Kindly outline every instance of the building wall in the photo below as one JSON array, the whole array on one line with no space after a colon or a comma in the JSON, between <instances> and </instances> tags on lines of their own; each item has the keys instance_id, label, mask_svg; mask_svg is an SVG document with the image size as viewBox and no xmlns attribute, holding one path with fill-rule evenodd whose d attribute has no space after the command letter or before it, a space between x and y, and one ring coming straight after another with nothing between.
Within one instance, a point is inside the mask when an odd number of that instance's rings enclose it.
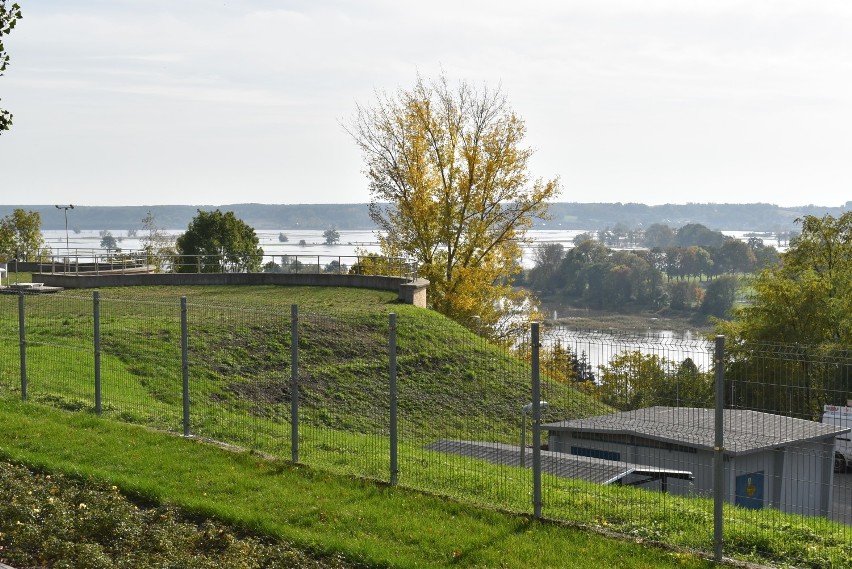
<instances>
[{"instance_id":1,"label":"building wall","mask_svg":"<svg viewBox=\"0 0 852 569\"><path fill-rule=\"evenodd\" d=\"M831 496L831 477L830 442L816 441L736 456L726 455L724 468L727 485L726 501L747 508L774 507L786 512L814 516L827 515ZM549 450L570 453L579 449L587 455L618 460L637 464L693 472L694 481L669 480L668 491L676 495L697 494L710 497L713 492L713 451L700 449L690 452L682 448L668 448L654 441L633 437L631 441L590 440L582 432L578 438L568 431L549 431ZM659 485L641 487L659 489Z\"/></svg>"}]
</instances>

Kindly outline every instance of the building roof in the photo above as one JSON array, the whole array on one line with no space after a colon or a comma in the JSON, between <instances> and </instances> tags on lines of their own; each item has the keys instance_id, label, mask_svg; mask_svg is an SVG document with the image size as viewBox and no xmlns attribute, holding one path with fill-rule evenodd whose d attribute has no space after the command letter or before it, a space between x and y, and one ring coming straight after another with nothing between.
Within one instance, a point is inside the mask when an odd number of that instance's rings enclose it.
<instances>
[{"instance_id":1,"label":"building roof","mask_svg":"<svg viewBox=\"0 0 852 569\"><path fill-rule=\"evenodd\" d=\"M692 472L683 470L675 470L595 458L570 455L565 453L542 450L541 455L542 471L559 477L577 479L603 484L609 484L619 482L632 475L643 477L648 480L664 478L692 479ZM500 443L454 440L440 440L425 447L430 450L479 459L503 466L520 466L520 447ZM525 462L528 467L532 465L532 448L525 448Z\"/></svg>"},{"instance_id":2,"label":"building roof","mask_svg":"<svg viewBox=\"0 0 852 569\"><path fill-rule=\"evenodd\" d=\"M714 450L715 430L715 409L709 409L658 406L613 414L546 424L541 428L553 432L566 431L610 434L615 435L640 436L647 439L710 450ZM726 454L732 455L747 454L762 450L834 437L851 429L784 416L742 409L725 409L724 414L724 446Z\"/></svg>"}]
</instances>

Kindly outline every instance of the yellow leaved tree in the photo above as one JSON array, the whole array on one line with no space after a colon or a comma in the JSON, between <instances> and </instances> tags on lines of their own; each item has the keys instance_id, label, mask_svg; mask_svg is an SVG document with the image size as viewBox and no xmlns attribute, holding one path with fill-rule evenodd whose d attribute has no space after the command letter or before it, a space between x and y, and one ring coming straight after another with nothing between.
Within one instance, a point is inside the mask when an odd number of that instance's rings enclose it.
<instances>
[{"instance_id":1,"label":"yellow leaved tree","mask_svg":"<svg viewBox=\"0 0 852 569\"><path fill-rule=\"evenodd\" d=\"M513 280L520 270L521 245L528 241L527 232L534 218L546 217L549 200L559 194L558 180L533 179L527 167L534 150L522 146L526 130L524 121L514 113L500 89L477 88L464 81L452 86L444 75L431 82L419 77L411 90L400 89L391 94L379 93L371 106L360 106L347 129L363 152L371 194L370 213L379 230L379 239L384 255L413 257L419 263L419 275L429 280L430 306L467 326L479 316L478 326L495 339L507 334L514 316L532 313L536 304L527 292L513 288Z\"/></svg>"}]
</instances>

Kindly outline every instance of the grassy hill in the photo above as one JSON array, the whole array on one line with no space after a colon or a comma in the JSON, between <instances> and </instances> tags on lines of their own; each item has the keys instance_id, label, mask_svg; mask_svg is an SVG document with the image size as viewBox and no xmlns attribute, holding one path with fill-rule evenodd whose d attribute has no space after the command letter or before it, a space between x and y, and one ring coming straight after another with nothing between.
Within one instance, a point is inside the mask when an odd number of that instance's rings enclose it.
<instances>
[{"instance_id":1,"label":"grassy hill","mask_svg":"<svg viewBox=\"0 0 852 569\"><path fill-rule=\"evenodd\" d=\"M128 420L173 428L182 411L179 297L188 297L189 369L196 426L203 428L211 413L245 414L280 422L289 420L290 388L291 304L300 306L299 370L302 419L306 425L331 428L350 433L371 434L386 433L389 410L388 359L389 312L397 313L399 416L409 442L426 442L439 438L483 438L503 442L517 442L521 406L530 401L530 366L439 314L398 303L393 293L355 289L295 287L233 287L139 287L100 290L102 358L105 410ZM75 408L91 408L92 301L90 292L67 291L60 294L27 298L28 371L31 397ZM561 419L605 413L609 408L567 385L545 381L541 397L551 403L546 418ZM2 361L17 362L17 342L5 342L0 351ZM3 321L0 332L7 339L17 338L17 318ZM0 296L4 314L16 315L16 297ZM1 378L11 387L16 382L8 367Z\"/></svg>"}]
</instances>

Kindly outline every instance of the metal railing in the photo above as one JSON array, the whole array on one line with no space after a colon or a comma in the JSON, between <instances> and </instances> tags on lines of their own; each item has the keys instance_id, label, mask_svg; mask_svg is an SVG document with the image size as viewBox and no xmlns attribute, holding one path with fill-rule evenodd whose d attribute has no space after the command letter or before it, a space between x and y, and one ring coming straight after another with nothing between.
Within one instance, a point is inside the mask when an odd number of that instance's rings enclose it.
<instances>
[{"instance_id":1,"label":"metal railing","mask_svg":"<svg viewBox=\"0 0 852 569\"><path fill-rule=\"evenodd\" d=\"M131 250L112 253L94 249L90 250L75 249L67 254L47 256L32 264L37 272L56 274L89 274L139 272L227 273L240 272L260 272L290 274L356 274L398 277L413 280L417 278L417 263L408 258L383 256L375 254L363 255L267 254L255 256L197 255L182 255L167 253L151 254L142 250Z\"/></svg>"}]
</instances>

